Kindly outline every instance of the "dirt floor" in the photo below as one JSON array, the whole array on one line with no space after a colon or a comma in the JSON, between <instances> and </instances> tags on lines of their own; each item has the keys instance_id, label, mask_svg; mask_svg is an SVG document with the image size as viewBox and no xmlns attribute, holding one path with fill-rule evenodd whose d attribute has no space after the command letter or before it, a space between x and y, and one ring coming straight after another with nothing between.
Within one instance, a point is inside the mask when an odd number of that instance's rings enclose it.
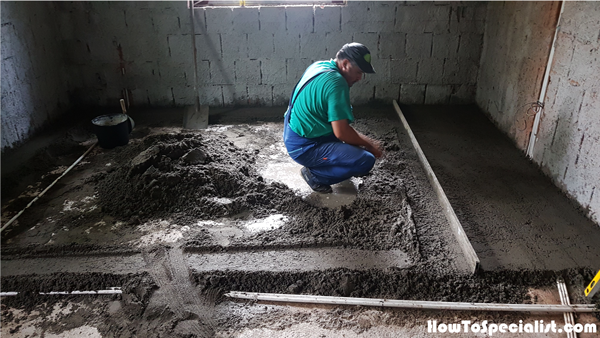
<instances>
[{"instance_id":1,"label":"dirt floor","mask_svg":"<svg viewBox=\"0 0 600 338\"><path fill-rule=\"evenodd\" d=\"M222 296L229 291L238 291L422 300L515 303L557 303L556 277L566 279L573 303L591 302L579 295L594 273L593 264L523 266L501 262L492 264L482 245L487 234L478 232L471 236L485 269L477 275L469 275L461 253L415 153L392 107L356 107L356 129L383 141L386 153L369 175L337 184L333 194L312 193L299 176L300 166L289 159L281 140L283 107L213 110L208 130L182 130L182 109L133 111L136 124L128 145L109 150L97 147L2 234L2 292L19 292L18 296L2 297L2 335L21 337L130 337L373 336L427 336L427 319L455 321L459 318L501 321L518 320L515 315L387 310L357 307L306 306L237 301ZM19 151L2 155L2 224L6 223L97 141L88 119L44 138L48 143L34 140ZM86 296L39 295L40 292L103 290L119 286L123 294ZM581 315L578 322L596 322L593 316ZM540 260L555 258L527 252ZM589 249L595 258L599 249ZM518 317L531 321L537 317Z\"/></svg>"}]
</instances>

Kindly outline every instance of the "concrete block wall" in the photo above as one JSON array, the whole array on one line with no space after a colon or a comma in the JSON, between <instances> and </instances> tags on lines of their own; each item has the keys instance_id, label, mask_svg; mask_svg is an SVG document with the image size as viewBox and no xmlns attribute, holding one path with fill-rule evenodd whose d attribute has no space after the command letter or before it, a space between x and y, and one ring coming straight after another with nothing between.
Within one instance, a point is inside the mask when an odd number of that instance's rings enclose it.
<instances>
[{"instance_id":1,"label":"concrete block wall","mask_svg":"<svg viewBox=\"0 0 600 338\"><path fill-rule=\"evenodd\" d=\"M53 5L49 2L17 2L1 1L1 8L1 120L1 152L17 146L49 122L61 115L69 106L70 102L66 82L63 52L58 44L58 30L53 19Z\"/></svg>"},{"instance_id":2,"label":"concrete block wall","mask_svg":"<svg viewBox=\"0 0 600 338\"><path fill-rule=\"evenodd\" d=\"M534 112L529 109L530 104L538 101L545 70L560 8L560 2L489 2L485 36L477 87L477 104L488 112L495 123L512 138L520 149L526 149L534 120Z\"/></svg>"},{"instance_id":3,"label":"concrete block wall","mask_svg":"<svg viewBox=\"0 0 600 338\"><path fill-rule=\"evenodd\" d=\"M566 2L561 22L561 29L557 37L554 60L551 70L549 84L537 139L533 154L534 161L540 165L543 171L553 179L555 183L576 200L591 219L600 225L600 2Z\"/></svg>"},{"instance_id":4,"label":"concrete block wall","mask_svg":"<svg viewBox=\"0 0 600 338\"><path fill-rule=\"evenodd\" d=\"M285 105L292 89L307 66L315 61L333 58L338 49L346 42L359 41L370 48L377 74L368 76L351 89L351 99L355 105L375 99L385 100L398 99L402 103L474 103L476 82L486 11L486 2L373 2L351 1L346 6L328 7L284 7L208 8L195 10L195 25L200 103L216 106L239 105ZM77 88L78 103L101 105L113 104L127 92L132 104L169 105L193 105L193 62L191 42L190 16L185 2L76 2L63 4L58 18L64 48L69 51L72 87Z\"/></svg>"},{"instance_id":5,"label":"concrete block wall","mask_svg":"<svg viewBox=\"0 0 600 338\"><path fill-rule=\"evenodd\" d=\"M552 180L559 187L575 200L593 221L600 224L600 34L600 2L565 2L553 62L550 69L550 77L533 154L533 159ZM489 4L484 42L484 47L477 85L477 104L484 109L503 131L507 133L524 152L527 148L535 114L528 110L528 104L538 100L542 84L543 75L558 17L560 3L544 2L495 2Z\"/></svg>"}]
</instances>

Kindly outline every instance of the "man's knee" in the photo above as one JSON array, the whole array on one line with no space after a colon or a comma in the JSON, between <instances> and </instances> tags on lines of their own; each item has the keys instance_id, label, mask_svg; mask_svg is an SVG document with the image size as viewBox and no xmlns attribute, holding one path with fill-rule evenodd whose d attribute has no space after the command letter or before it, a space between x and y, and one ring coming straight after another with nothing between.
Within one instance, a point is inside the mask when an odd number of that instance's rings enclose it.
<instances>
[{"instance_id":1,"label":"man's knee","mask_svg":"<svg viewBox=\"0 0 600 338\"><path fill-rule=\"evenodd\" d=\"M371 153L367 151L365 151L357 163L356 169L359 174L367 174L374 166L376 160L374 155Z\"/></svg>"}]
</instances>

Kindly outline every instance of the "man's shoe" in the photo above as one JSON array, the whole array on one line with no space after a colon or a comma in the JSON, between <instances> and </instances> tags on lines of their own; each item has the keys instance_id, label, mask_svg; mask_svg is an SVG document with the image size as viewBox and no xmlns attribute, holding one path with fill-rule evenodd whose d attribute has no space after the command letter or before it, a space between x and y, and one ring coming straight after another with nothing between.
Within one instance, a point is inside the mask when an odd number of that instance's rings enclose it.
<instances>
[{"instance_id":1,"label":"man's shoe","mask_svg":"<svg viewBox=\"0 0 600 338\"><path fill-rule=\"evenodd\" d=\"M301 171L300 171L303 178L306 182L311 188L313 190L320 193L331 193L332 189L330 185L320 184L315 182L314 179L313 175L311 174L309 169L305 167L302 167Z\"/></svg>"}]
</instances>

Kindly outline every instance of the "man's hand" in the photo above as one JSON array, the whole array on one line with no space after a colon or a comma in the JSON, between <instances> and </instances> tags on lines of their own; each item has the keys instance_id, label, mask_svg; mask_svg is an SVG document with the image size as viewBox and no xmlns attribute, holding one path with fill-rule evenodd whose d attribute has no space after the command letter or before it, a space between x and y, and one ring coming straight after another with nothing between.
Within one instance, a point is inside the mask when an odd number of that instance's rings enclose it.
<instances>
[{"instance_id":1,"label":"man's hand","mask_svg":"<svg viewBox=\"0 0 600 338\"><path fill-rule=\"evenodd\" d=\"M377 141L370 138L358 132L353 128L349 125L348 120L344 119L345 120L340 120L331 122L333 130L335 135L339 140L352 145L364 147L368 151L372 153L376 158L380 158L383 154L381 143Z\"/></svg>"}]
</instances>

